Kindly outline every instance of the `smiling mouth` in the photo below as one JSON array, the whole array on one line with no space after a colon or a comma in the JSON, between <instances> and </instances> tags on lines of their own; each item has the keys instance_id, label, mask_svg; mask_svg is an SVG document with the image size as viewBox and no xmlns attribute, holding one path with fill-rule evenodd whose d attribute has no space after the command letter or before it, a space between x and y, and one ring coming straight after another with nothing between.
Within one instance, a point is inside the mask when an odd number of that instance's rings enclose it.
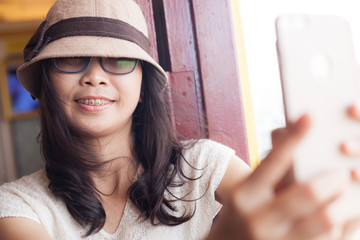
<instances>
[{"instance_id":1,"label":"smiling mouth","mask_svg":"<svg viewBox=\"0 0 360 240\"><path fill-rule=\"evenodd\" d=\"M75 100L75 102L86 105L93 106L100 106L109 104L115 101L110 100L100 99L81 99L79 100Z\"/></svg>"}]
</instances>

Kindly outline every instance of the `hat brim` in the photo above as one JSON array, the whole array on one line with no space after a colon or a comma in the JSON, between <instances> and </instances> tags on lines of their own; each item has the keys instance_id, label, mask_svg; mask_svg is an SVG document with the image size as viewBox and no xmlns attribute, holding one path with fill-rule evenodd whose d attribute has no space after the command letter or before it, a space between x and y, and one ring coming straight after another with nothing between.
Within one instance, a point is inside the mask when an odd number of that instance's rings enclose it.
<instances>
[{"instance_id":1,"label":"hat brim","mask_svg":"<svg viewBox=\"0 0 360 240\"><path fill-rule=\"evenodd\" d=\"M19 80L23 85L31 94L34 97L38 97L40 81L40 61L45 59L61 57L92 56L103 57L121 57L134 58L146 61L158 69L164 76L165 81L163 86L165 87L167 83L167 75L160 65L144 50L136 44L126 40L106 37L88 36L75 36L73 37L65 37L50 43L43 49L42 48L41 53L30 61L23 64L17 69L17 75Z\"/></svg>"}]
</instances>

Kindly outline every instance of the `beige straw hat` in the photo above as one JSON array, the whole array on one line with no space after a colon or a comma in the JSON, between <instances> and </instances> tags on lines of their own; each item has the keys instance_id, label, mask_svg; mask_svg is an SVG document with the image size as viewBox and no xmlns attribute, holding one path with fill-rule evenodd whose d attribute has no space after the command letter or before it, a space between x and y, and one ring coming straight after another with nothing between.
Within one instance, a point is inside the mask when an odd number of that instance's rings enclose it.
<instances>
[{"instance_id":1,"label":"beige straw hat","mask_svg":"<svg viewBox=\"0 0 360 240\"><path fill-rule=\"evenodd\" d=\"M24 87L35 97L39 96L40 74L40 60L57 57L92 56L115 57L124 57L140 59L149 62L159 70L166 78L166 74L156 61L150 56L150 43L148 39L148 34L146 22L139 6L131 0L58 0L51 8L48 13L45 20L39 27L27 45L24 50L24 63L17 69L17 76Z\"/></svg>"}]
</instances>

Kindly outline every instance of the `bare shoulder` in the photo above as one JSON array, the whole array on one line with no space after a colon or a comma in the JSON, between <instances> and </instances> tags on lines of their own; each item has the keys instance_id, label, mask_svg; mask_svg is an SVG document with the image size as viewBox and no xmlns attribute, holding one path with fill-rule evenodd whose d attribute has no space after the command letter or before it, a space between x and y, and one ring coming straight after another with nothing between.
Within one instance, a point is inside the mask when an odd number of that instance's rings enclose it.
<instances>
[{"instance_id":1,"label":"bare shoulder","mask_svg":"<svg viewBox=\"0 0 360 240\"><path fill-rule=\"evenodd\" d=\"M43 226L36 222L32 220L25 218L20 218L10 217L8 218L4 218L0 219L0 239L5 240L21 240L25 239L30 240L50 240L52 239Z\"/></svg>"},{"instance_id":2,"label":"bare shoulder","mask_svg":"<svg viewBox=\"0 0 360 240\"><path fill-rule=\"evenodd\" d=\"M230 193L232 193L235 188L246 178L251 174L252 170L246 163L235 155L234 155L230 160L228 164L224 175L216 191L216 200L220 202L220 203L224 203L224 201Z\"/></svg>"}]
</instances>

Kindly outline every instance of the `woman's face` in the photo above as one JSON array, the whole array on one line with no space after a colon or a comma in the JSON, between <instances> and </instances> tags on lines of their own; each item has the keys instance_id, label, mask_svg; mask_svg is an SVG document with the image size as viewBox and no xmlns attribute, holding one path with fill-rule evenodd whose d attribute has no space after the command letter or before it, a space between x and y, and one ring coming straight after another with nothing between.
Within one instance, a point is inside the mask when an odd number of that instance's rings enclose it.
<instances>
[{"instance_id":1,"label":"woman's face","mask_svg":"<svg viewBox=\"0 0 360 240\"><path fill-rule=\"evenodd\" d=\"M125 75L116 75L105 72L100 65L98 58L93 58L89 67L86 71L79 73L65 73L61 72L52 66L49 73L50 79L56 92L62 101L65 113L72 124L93 134L97 137L104 137L119 133L126 134L130 134L131 129L132 115L140 99L142 76L141 64L138 64L133 72Z\"/></svg>"}]
</instances>

